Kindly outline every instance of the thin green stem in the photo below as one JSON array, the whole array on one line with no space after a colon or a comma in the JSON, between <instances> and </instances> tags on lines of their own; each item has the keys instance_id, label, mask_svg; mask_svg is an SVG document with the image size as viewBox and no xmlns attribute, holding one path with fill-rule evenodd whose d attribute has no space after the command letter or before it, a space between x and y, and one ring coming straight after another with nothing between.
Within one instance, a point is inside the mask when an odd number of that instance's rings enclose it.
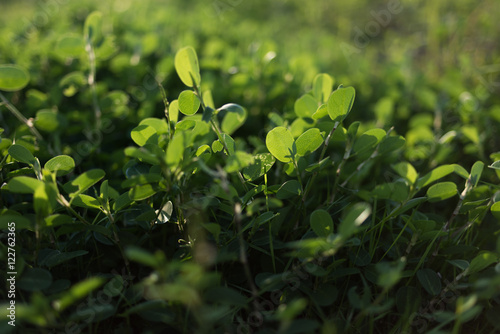
<instances>
[{"instance_id":1,"label":"thin green stem","mask_svg":"<svg viewBox=\"0 0 500 334\"><path fill-rule=\"evenodd\" d=\"M88 55L89 59L90 70L88 78L88 83L91 88L93 100L94 113L95 115L96 128L100 130L101 124L101 117L102 113L98 102L97 91L95 80L96 76L96 59L95 52L90 40L88 40L86 44L85 49Z\"/></svg>"},{"instance_id":2,"label":"thin green stem","mask_svg":"<svg viewBox=\"0 0 500 334\"><path fill-rule=\"evenodd\" d=\"M5 105L7 109L9 109L14 116L20 121L27 126L30 131L38 140L42 141L43 139L42 135L41 135L35 127L33 121L33 119L27 119L15 106L11 104L9 100L6 99L4 95L0 92L0 98L3 102L2 105Z\"/></svg>"},{"instance_id":3,"label":"thin green stem","mask_svg":"<svg viewBox=\"0 0 500 334\"><path fill-rule=\"evenodd\" d=\"M339 126L340 122L335 122L334 126L326 138L318 161L319 165L323 159L330 141L331 137L337 128ZM310 183L309 181L306 187L306 188L303 193L302 201L304 202L318 174L316 170L311 178Z\"/></svg>"}]
</instances>

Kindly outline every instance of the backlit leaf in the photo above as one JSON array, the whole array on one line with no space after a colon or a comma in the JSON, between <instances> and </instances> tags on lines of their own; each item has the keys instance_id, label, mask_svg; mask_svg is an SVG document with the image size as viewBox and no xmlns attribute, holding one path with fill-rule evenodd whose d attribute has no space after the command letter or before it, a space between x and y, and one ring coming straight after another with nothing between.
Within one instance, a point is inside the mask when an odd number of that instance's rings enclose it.
<instances>
[{"instance_id":1,"label":"backlit leaf","mask_svg":"<svg viewBox=\"0 0 500 334\"><path fill-rule=\"evenodd\" d=\"M69 173L74 169L75 165L74 159L69 156L65 155L61 155L53 158L48 161L47 162L44 166L44 168L53 172L57 172L56 173L57 176L61 176L65 175Z\"/></svg>"},{"instance_id":2,"label":"backlit leaf","mask_svg":"<svg viewBox=\"0 0 500 334\"><path fill-rule=\"evenodd\" d=\"M418 175L415 169L410 163L406 162L401 162L394 165L392 165L392 168L402 177L406 179L412 184L416 182Z\"/></svg>"},{"instance_id":3,"label":"backlit leaf","mask_svg":"<svg viewBox=\"0 0 500 334\"><path fill-rule=\"evenodd\" d=\"M332 93L329 98L327 103L328 113L331 119L335 122L342 122L347 116L351 109L354 102L355 96L355 89L352 87L343 88L345 87L340 87Z\"/></svg>"},{"instance_id":4,"label":"backlit leaf","mask_svg":"<svg viewBox=\"0 0 500 334\"><path fill-rule=\"evenodd\" d=\"M188 115L192 115L196 113L200 107L200 101L199 99L193 91L189 90L185 90L180 93L178 100L179 105L179 109L183 114Z\"/></svg>"},{"instance_id":5,"label":"backlit leaf","mask_svg":"<svg viewBox=\"0 0 500 334\"><path fill-rule=\"evenodd\" d=\"M275 158L269 153L261 153L263 154L258 154L254 156L254 162L245 168L243 170L243 175L246 179L250 181L254 180L268 172L275 163Z\"/></svg>"},{"instance_id":6,"label":"backlit leaf","mask_svg":"<svg viewBox=\"0 0 500 334\"><path fill-rule=\"evenodd\" d=\"M334 82L333 78L327 74L323 73L318 75L314 78L313 85L313 92L315 99L321 103L326 103L327 100L331 93Z\"/></svg>"},{"instance_id":7,"label":"backlit leaf","mask_svg":"<svg viewBox=\"0 0 500 334\"><path fill-rule=\"evenodd\" d=\"M291 157L296 154L296 148L294 140L290 131L284 127L276 127L269 132L266 137L266 145L270 153L277 159L283 162L288 163L292 161Z\"/></svg>"},{"instance_id":8,"label":"backlit leaf","mask_svg":"<svg viewBox=\"0 0 500 334\"><path fill-rule=\"evenodd\" d=\"M73 180L67 183L63 186L64 190L73 198L77 195L85 191L96 183L100 180L105 176L105 172L101 169L92 169L88 171L83 173Z\"/></svg>"},{"instance_id":9,"label":"backlit leaf","mask_svg":"<svg viewBox=\"0 0 500 334\"><path fill-rule=\"evenodd\" d=\"M310 118L316 111L318 107L318 103L316 99L309 94L306 94L301 97L297 99L294 105L294 109L297 116L303 118Z\"/></svg>"},{"instance_id":10,"label":"backlit leaf","mask_svg":"<svg viewBox=\"0 0 500 334\"><path fill-rule=\"evenodd\" d=\"M201 81L200 76L200 72L198 60L195 50L191 47L184 47L177 52L175 58L175 68L180 78L185 85L190 87L199 86Z\"/></svg>"},{"instance_id":11,"label":"backlit leaf","mask_svg":"<svg viewBox=\"0 0 500 334\"><path fill-rule=\"evenodd\" d=\"M452 197L458 194L457 186L455 183L451 182L441 182L430 187L427 191L427 196L430 202L435 202L447 199Z\"/></svg>"},{"instance_id":12,"label":"backlit leaf","mask_svg":"<svg viewBox=\"0 0 500 334\"><path fill-rule=\"evenodd\" d=\"M9 191L16 193L33 194L37 188L43 186L43 182L37 179L31 177L23 176L19 176L12 179L8 182L8 187Z\"/></svg>"},{"instance_id":13,"label":"backlit leaf","mask_svg":"<svg viewBox=\"0 0 500 334\"><path fill-rule=\"evenodd\" d=\"M225 105L218 109L220 111L227 111L222 121L221 126L221 130L225 133L230 134L230 135L243 125L247 117L247 111L238 104L231 103Z\"/></svg>"},{"instance_id":14,"label":"backlit leaf","mask_svg":"<svg viewBox=\"0 0 500 334\"><path fill-rule=\"evenodd\" d=\"M313 128L308 130L301 135L297 138L296 143L297 155L302 156L306 155L313 152L320 147L324 140L322 134L321 136L320 130L316 128Z\"/></svg>"},{"instance_id":15,"label":"backlit leaf","mask_svg":"<svg viewBox=\"0 0 500 334\"><path fill-rule=\"evenodd\" d=\"M147 144L147 143L152 144L158 144L158 135L156 129L151 126L143 124L136 127L131 131L131 137L134 142L139 146L143 146Z\"/></svg>"}]
</instances>

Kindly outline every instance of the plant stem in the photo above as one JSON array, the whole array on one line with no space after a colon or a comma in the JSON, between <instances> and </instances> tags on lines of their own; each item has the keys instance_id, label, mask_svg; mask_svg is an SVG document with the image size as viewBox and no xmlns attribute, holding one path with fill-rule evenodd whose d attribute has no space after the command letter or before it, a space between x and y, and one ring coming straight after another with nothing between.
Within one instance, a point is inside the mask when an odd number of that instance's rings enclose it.
<instances>
[{"instance_id":1,"label":"plant stem","mask_svg":"<svg viewBox=\"0 0 500 334\"><path fill-rule=\"evenodd\" d=\"M33 121L33 119L26 119L22 113L13 105L6 99L4 95L0 92L0 99L1 99L3 103L2 104L6 106L6 108L10 110L14 116L28 127L30 131L39 141L40 141L44 140L42 136L34 126Z\"/></svg>"},{"instance_id":2,"label":"plant stem","mask_svg":"<svg viewBox=\"0 0 500 334\"><path fill-rule=\"evenodd\" d=\"M339 126L340 122L335 122L334 126L326 138L318 161L318 165L322 161L325 154L330 141L331 137L337 128ZM302 201L304 202L306 198L308 193L318 174L317 170L313 175L310 182L307 185L305 191L304 189Z\"/></svg>"},{"instance_id":3,"label":"plant stem","mask_svg":"<svg viewBox=\"0 0 500 334\"><path fill-rule=\"evenodd\" d=\"M101 124L101 117L102 113L98 103L97 92L95 81L96 71L96 58L94 49L89 39L86 44L85 49L88 54L90 67L90 72L88 78L88 83L91 88L93 99L93 104L96 124L96 128L100 130Z\"/></svg>"}]
</instances>

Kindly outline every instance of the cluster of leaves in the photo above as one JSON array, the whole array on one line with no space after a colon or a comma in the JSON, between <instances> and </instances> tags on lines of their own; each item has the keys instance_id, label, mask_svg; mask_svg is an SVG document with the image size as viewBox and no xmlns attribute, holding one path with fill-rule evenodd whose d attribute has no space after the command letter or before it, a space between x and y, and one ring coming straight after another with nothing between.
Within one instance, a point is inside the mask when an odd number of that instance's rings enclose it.
<instances>
[{"instance_id":1,"label":"cluster of leaves","mask_svg":"<svg viewBox=\"0 0 500 334\"><path fill-rule=\"evenodd\" d=\"M130 86L127 92L108 88L120 84L111 78L109 87L95 78L98 66L109 60L110 75L132 71L125 63L130 59L116 55L115 37L102 28L102 14L93 11L84 21L84 36L65 35L57 40L58 67L65 62L72 73L48 79L59 82L51 92L32 88L23 94L22 89L35 79L21 65L0 65L0 99L10 118L6 124L19 124L0 142L2 176L0 229L16 222L17 325L25 331L45 329L60 332L128 330L183 332L278 332L282 333L345 332L467 332L488 333L499 329L496 320L500 298L498 162L477 161L469 166L446 161L451 152L446 146L454 137L452 128L436 144L426 119L412 125L406 136L397 135L398 129L386 129L348 120L356 117L355 88L339 86L334 90L335 79L325 73L313 77L310 91L296 99L291 112L266 114L265 133L247 125L251 113L234 102L217 107L210 89L204 88L196 51L187 46L165 61L165 70L176 72L185 88L163 88L162 77L151 75L153 89L141 92ZM73 103L84 110L65 112L46 108L49 104L65 105ZM387 99L376 105L379 121L387 119ZM131 112L129 93L138 103L138 114ZM1 245L2 259L7 259L7 246ZM151 117L159 106L164 113L159 117ZM3 321L1 331L13 330ZM34 74L39 81L44 68ZM17 102L27 107L19 112ZM133 73L148 74L144 68Z\"/></svg>"}]
</instances>

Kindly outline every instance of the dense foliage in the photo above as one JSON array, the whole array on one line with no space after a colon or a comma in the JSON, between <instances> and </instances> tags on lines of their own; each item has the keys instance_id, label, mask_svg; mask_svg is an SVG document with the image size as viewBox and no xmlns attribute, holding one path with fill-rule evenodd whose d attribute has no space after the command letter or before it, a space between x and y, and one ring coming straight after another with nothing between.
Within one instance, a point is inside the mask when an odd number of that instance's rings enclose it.
<instances>
[{"instance_id":1,"label":"dense foliage","mask_svg":"<svg viewBox=\"0 0 500 334\"><path fill-rule=\"evenodd\" d=\"M500 109L496 42L500 37L494 21L500 10L494 1L447 1L428 3L351 1L334 4L326 1L238 1L85 1L87 6L62 0L32 3L33 12L26 12L22 2L6 2L0 16L0 231L0 255L4 263L0 332L35 333L492 333L500 330L497 319L500 309ZM8 308L15 300L15 328Z\"/></svg>"}]
</instances>

